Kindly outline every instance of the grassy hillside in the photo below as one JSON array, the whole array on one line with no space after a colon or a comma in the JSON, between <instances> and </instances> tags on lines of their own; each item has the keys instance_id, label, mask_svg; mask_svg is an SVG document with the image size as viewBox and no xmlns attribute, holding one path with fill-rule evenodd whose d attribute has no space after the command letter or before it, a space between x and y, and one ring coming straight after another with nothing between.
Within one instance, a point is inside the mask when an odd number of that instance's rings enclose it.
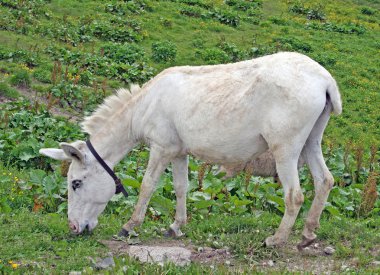
<instances>
[{"instance_id":1,"label":"grassy hillside","mask_svg":"<svg viewBox=\"0 0 380 275\"><path fill-rule=\"evenodd\" d=\"M221 274L231 272L282 272L286 271L379 273L380 210L379 186L380 130L380 0L317 1L231 0L168 0L164 1L144 0L105 1L95 0L0 0L0 233L0 273L66 273L76 270L89 274L96 273L88 257L106 257L108 250L98 241L110 238L131 215L149 156L143 145L137 148L115 168L130 196L126 199L120 195L113 197L93 234L76 237L69 234L66 214L67 202L66 166L40 156L38 150L42 147L57 147L58 142L86 138L77 125L68 121L67 117L82 118L117 88L136 83L142 84L165 68L172 66L227 63L253 58L280 51L297 51L310 56L328 69L338 82L344 103L342 116L332 116L326 132L323 147L327 164L336 181L322 217L318 244L302 255L294 250L302 231L303 221L314 196L312 179L307 169L301 169L300 178L305 199L289 245L283 249L263 248L262 241L276 229L284 212L283 191L281 185L270 179L251 177L244 173L226 181L212 168L190 158L188 201L189 223L184 229L186 242L192 242L196 247L230 248L233 265L218 261L215 266L195 264L182 268L171 266L144 265L123 256L115 256L116 267L108 273ZM158 188L151 201L145 223L138 231L143 242L150 240L162 242L161 232L173 219L175 207L170 167L162 176ZM331 257L322 253L325 246L333 246L337 252ZM20 94L29 100L15 100ZM267 266L270 259L275 266Z\"/></svg>"},{"instance_id":2,"label":"grassy hillside","mask_svg":"<svg viewBox=\"0 0 380 275\"><path fill-rule=\"evenodd\" d=\"M0 8L2 16L0 20L0 76L8 83L13 75L21 70L26 71L31 78L31 87L55 103L54 96L65 106L81 110L92 107L115 88L133 82L142 83L166 67L180 65L210 64L232 62L285 50L303 52L324 65L338 81L344 101L344 112L341 117L333 118L327 132L328 139L338 143L344 143L349 139L369 145L378 140L380 133L378 125L380 118L377 110L380 102L379 83L380 69L378 56L380 48L380 14L378 1L246 1L239 0L223 1L191 0L153 1L146 0L128 1L62 1L52 0L12 1L2 0ZM152 52L153 44L167 42L156 46L156 51Z\"/></svg>"}]
</instances>

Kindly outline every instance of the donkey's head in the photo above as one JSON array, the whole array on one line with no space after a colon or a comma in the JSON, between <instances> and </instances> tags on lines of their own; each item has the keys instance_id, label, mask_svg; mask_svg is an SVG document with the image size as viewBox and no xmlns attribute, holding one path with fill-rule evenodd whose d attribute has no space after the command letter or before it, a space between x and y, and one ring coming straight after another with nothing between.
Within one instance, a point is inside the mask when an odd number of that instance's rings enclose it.
<instances>
[{"instance_id":1,"label":"donkey's head","mask_svg":"<svg viewBox=\"0 0 380 275\"><path fill-rule=\"evenodd\" d=\"M85 142L81 141L77 141L73 143L60 143L61 149L45 148L40 150L40 153L57 160L69 160L71 162L67 177L68 185L68 212L69 226L73 233L78 234L82 233L86 228L91 231L98 223L97 219L106 206L108 202L115 193L115 184L112 178L100 164L89 150Z\"/></svg>"}]
</instances>

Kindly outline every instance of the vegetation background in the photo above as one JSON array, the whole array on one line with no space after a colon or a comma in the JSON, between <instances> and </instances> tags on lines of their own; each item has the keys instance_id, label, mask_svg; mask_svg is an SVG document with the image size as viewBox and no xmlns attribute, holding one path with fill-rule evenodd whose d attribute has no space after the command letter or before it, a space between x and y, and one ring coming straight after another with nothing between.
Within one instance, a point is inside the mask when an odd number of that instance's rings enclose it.
<instances>
[{"instance_id":1,"label":"vegetation background","mask_svg":"<svg viewBox=\"0 0 380 275\"><path fill-rule=\"evenodd\" d=\"M129 217L135 203L149 153L143 145L133 151L116 169L131 195L126 201L121 195L113 198L93 235L74 237L69 234L66 218L67 190L64 170L68 168L41 156L37 152L41 147L56 147L59 142L86 138L75 122L89 113L117 88L136 83L142 84L165 68L180 65L220 64L253 58L280 51L297 51L310 56L329 70L338 82L343 100L343 115L331 119L325 134L323 146L327 163L335 178L336 184L331 193L318 234L322 245L334 245L336 252L324 271L379 272L380 226L379 178L380 118L380 2L376 0L317 1L227 0L168 0L164 1L144 0L105 1L85 0L0 0L0 272L66 272L77 270L94 273L88 256L106 255L107 249L97 240L110 238ZM143 265L122 256L116 257L116 267L108 272L123 272L125 265L130 272L190 273L280 270L294 270L299 256L287 250L261 248L261 242L277 228L284 209L281 186L270 179L252 177L244 172L232 179L222 180L214 168L191 158L189 178L188 207L190 214L189 223L185 230L187 239L198 246L229 247L234 257L235 267L220 263L214 266L195 264L185 267ZM167 227L174 214L174 197L170 169L163 176L150 205L146 221L139 233L142 240L161 238L161 228ZM306 200L295 228L295 238L291 243L296 243L303 225L302 219L311 203L314 194L310 176L306 168L301 171L302 185ZM324 262L326 257L302 256L302 261L307 262L300 271L313 271L314 263ZM273 268L262 263L269 259L277 263Z\"/></svg>"}]
</instances>

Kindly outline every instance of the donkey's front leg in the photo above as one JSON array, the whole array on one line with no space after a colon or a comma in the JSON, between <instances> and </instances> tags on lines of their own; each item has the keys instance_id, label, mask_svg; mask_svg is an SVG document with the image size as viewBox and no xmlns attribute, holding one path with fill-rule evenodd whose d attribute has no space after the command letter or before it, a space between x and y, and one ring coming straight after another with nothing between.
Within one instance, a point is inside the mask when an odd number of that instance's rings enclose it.
<instances>
[{"instance_id":1,"label":"donkey's front leg","mask_svg":"<svg viewBox=\"0 0 380 275\"><path fill-rule=\"evenodd\" d=\"M179 237L183 235L180 229L181 226L186 223L187 218L186 209L186 196L188 184L188 160L187 156L183 156L175 159L172 161L173 175L173 183L175 191L176 197L176 210L175 219L174 223L170 225L167 235L173 237Z\"/></svg>"},{"instance_id":2,"label":"donkey's front leg","mask_svg":"<svg viewBox=\"0 0 380 275\"><path fill-rule=\"evenodd\" d=\"M170 157L165 154L162 148L152 147L151 149L150 156L146 172L144 176L140 191L139 198L131 218L123 227L117 236L127 236L135 227L140 225L143 221L147 208L149 202L152 195L155 190L157 183L161 174L167 166L170 161Z\"/></svg>"}]
</instances>

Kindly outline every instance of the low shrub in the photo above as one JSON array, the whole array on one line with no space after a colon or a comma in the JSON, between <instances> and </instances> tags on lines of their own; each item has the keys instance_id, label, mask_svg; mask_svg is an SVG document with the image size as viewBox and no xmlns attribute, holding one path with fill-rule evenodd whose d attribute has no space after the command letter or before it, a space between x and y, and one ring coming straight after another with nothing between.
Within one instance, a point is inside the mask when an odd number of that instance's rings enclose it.
<instances>
[{"instance_id":1,"label":"low shrub","mask_svg":"<svg viewBox=\"0 0 380 275\"><path fill-rule=\"evenodd\" d=\"M190 7L185 6L187 7L183 7L179 9L180 14L190 17L198 18L202 17L206 17L206 13L202 8L198 7L188 6Z\"/></svg>"},{"instance_id":2,"label":"low shrub","mask_svg":"<svg viewBox=\"0 0 380 275\"><path fill-rule=\"evenodd\" d=\"M231 6L238 10L245 11L254 8L254 9L259 7L262 6L262 1L260 0L251 1L233 0L226 0L225 3L226 4L229 6Z\"/></svg>"},{"instance_id":3,"label":"low shrub","mask_svg":"<svg viewBox=\"0 0 380 275\"><path fill-rule=\"evenodd\" d=\"M289 11L296 14L306 15L307 20L318 20L322 21L326 20L326 15L323 9L322 5L319 5L310 7L306 7L303 2L299 1L295 1L290 7L289 5Z\"/></svg>"},{"instance_id":4,"label":"low shrub","mask_svg":"<svg viewBox=\"0 0 380 275\"><path fill-rule=\"evenodd\" d=\"M174 61L177 53L177 48L175 44L169 41L160 41L152 44L152 58L155 62L160 63L164 63L172 61Z\"/></svg>"},{"instance_id":5,"label":"low shrub","mask_svg":"<svg viewBox=\"0 0 380 275\"><path fill-rule=\"evenodd\" d=\"M204 61L208 64L219 64L226 63L230 62L230 58L226 52L221 49L217 48L208 48L206 49L201 51L197 51L197 53L196 54Z\"/></svg>"},{"instance_id":6,"label":"low shrub","mask_svg":"<svg viewBox=\"0 0 380 275\"><path fill-rule=\"evenodd\" d=\"M231 27L236 27L239 25L240 21L240 16L234 11L227 9L218 9L216 8L211 11L209 11L209 13L210 17L215 19L219 21L219 22L223 24L233 26Z\"/></svg>"},{"instance_id":7,"label":"low shrub","mask_svg":"<svg viewBox=\"0 0 380 275\"><path fill-rule=\"evenodd\" d=\"M137 62L146 60L145 56L145 52L143 48L140 46L136 44L132 44L128 43L122 44L109 43L102 47L104 56L109 58L116 62L121 63L127 63L131 64Z\"/></svg>"},{"instance_id":8,"label":"low shrub","mask_svg":"<svg viewBox=\"0 0 380 275\"><path fill-rule=\"evenodd\" d=\"M360 35L365 33L367 29L363 26L359 24L350 22L343 24L338 24L331 22L327 22L320 24L312 22L306 24L306 28L309 29L322 30L326 31L342 33L347 34L355 34Z\"/></svg>"},{"instance_id":9,"label":"low shrub","mask_svg":"<svg viewBox=\"0 0 380 275\"><path fill-rule=\"evenodd\" d=\"M153 9L143 0L132 0L128 1L125 1L121 3L118 3L106 4L105 9L106 12L119 15L124 15L132 13L135 14L139 14L147 10L150 11Z\"/></svg>"},{"instance_id":10,"label":"low shrub","mask_svg":"<svg viewBox=\"0 0 380 275\"><path fill-rule=\"evenodd\" d=\"M373 8L369 7L362 7L361 9L361 13L367 15L373 15L377 13L377 10Z\"/></svg>"},{"instance_id":11,"label":"low shrub","mask_svg":"<svg viewBox=\"0 0 380 275\"><path fill-rule=\"evenodd\" d=\"M243 51L239 50L237 46L233 43L226 42L222 42L217 46L226 53L229 57L229 61L232 62L236 62L241 60L244 59L245 55L245 54Z\"/></svg>"}]
</instances>

